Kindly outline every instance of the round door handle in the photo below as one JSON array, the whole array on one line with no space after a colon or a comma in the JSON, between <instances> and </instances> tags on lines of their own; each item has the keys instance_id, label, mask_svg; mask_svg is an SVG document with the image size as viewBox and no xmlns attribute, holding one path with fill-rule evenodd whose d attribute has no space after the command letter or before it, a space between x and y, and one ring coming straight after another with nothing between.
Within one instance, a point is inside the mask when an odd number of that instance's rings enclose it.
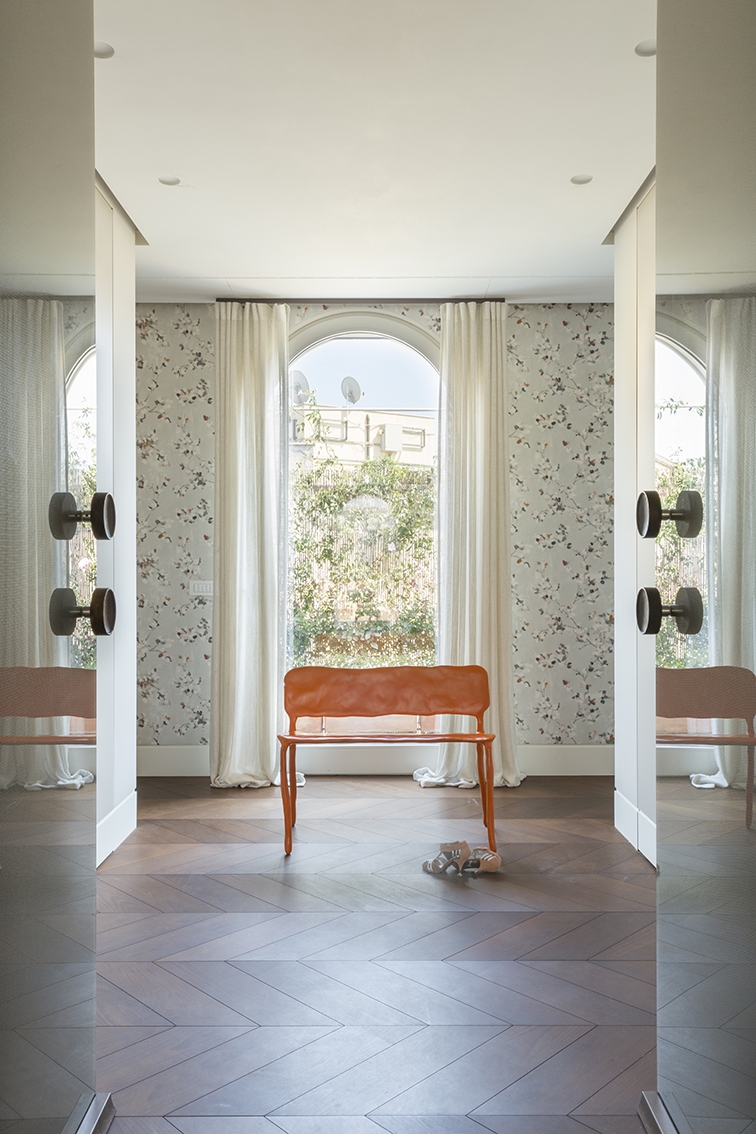
<instances>
[{"instance_id":1,"label":"round door handle","mask_svg":"<svg viewBox=\"0 0 756 1134\"><path fill-rule=\"evenodd\" d=\"M703 621L703 602L699 590L693 587L681 588L677 592L674 603L670 605L664 605L658 589L650 587L639 589L636 602L636 619L639 631L645 635L654 635L659 634L663 617L674 617L680 634L693 635L700 632Z\"/></svg>"},{"instance_id":2,"label":"round door handle","mask_svg":"<svg viewBox=\"0 0 756 1134\"><path fill-rule=\"evenodd\" d=\"M98 540L109 540L114 537L116 526L116 512L114 500L110 493L98 492L94 494L88 510L79 510L73 494L66 492L56 492L51 497L48 512L49 527L54 538L58 540L72 540L79 522L91 524L94 538Z\"/></svg>"},{"instance_id":3,"label":"round door handle","mask_svg":"<svg viewBox=\"0 0 756 1134\"><path fill-rule=\"evenodd\" d=\"M52 593L49 606L49 621L52 632L57 636L71 636L75 629L77 620L82 617L89 619L93 633L97 636L108 636L112 634L116 623L116 602L114 592L108 588L98 588L93 591L89 606L78 606L74 592L66 588L57 588Z\"/></svg>"},{"instance_id":4,"label":"round door handle","mask_svg":"<svg viewBox=\"0 0 756 1134\"><path fill-rule=\"evenodd\" d=\"M696 538L700 533L703 521L703 502L699 492L692 490L683 491L678 496L674 509L663 509L659 492L651 490L639 494L636 509L636 524L639 534L644 538L656 538L659 534L662 522L674 519L678 534L682 538Z\"/></svg>"}]
</instances>

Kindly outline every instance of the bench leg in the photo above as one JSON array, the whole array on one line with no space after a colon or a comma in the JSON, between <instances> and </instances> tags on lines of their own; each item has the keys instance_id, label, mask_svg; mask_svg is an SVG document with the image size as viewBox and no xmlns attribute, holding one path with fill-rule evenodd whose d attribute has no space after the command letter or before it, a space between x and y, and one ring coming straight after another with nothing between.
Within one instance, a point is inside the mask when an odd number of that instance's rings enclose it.
<instances>
[{"instance_id":1,"label":"bench leg","mask_svg":"<svg viewBox=\"0 0 756 1134\"><path fill-rule=\"evenodd\" d=\"M284 828L284 850L286 855L290 855L292 848L292 830L291 803L287 771L287 759L288 745L282 742L280 754L280 784L283 808Z\"/></svg>"},{"instance_id":2,"label":"bench leg","mask_svg":"<svg viewBox=\"0 0 756 1134\"><path fill-rule=\"evenodd\" d=\"M485 746L481 743L476 744L478 778L480 790L483 826L488 826L487 811L487 797L485 788L486 782L486 773L484 761L485 755Z\"/></svg>"},{"instance_id":3,"label":"bench leg","mask_svg":"<svg viewBox=\"0 0 756 1134\"><path fill-rule=\"evenodd\" d=\"M486 775L485 779L486 789L486 815L485 822L488 832L489 850L496 852L495 814L493 785L494 781L492 742L485 742L485 759Z\"/></svg>"},{"instance_id":4,"label":"bench leg","mask_svg":"<svg viewBox=\"0 0 756 1134\"><path fill-rule=\"evenodd\" d=\"M289 786L291 805L291 823L292 827L296 825L297 813L297 791L296 768L296 744L291 744L289 751Z\"/></svg>"}]
</instances>

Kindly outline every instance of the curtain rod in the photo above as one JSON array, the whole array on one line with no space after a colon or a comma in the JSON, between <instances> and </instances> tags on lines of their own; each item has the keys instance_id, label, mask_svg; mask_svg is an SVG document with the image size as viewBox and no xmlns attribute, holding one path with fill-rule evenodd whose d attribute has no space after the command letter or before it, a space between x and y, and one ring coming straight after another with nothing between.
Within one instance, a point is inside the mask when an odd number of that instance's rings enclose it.
<instances>
[{"instance_id":1,"label":"curtain rod","mask_svg":"<svg viewBox=\"0 0 756 1134\"><path fill-rule=\"evenodd\" d=\"M422 305L434 304L470 302L474 303L493 302L507 302L506 297L457 297L435 298L408 298L330 299L263 297L247 297L243 298L229 297L217 297L214 302L234 302L242 304L248 303L325 305L342 304L361 306L376 304Z\"/></svg>"}]
</instances>

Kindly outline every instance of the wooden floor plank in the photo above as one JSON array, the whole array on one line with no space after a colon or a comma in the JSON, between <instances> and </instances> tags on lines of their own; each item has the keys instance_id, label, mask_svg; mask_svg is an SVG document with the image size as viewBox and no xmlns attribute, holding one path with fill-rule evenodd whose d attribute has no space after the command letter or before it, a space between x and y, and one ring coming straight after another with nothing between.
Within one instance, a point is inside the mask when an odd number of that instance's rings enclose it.
<instances>
[{"instance_id":1,"label":"wooden floor plank","mask_svg":"<svg viewBox=\"0 0 756 1134\"><path fill-rule=\"evenodd\" d=\"M409 777L311 777L300 793L293 854L283 855L280 790L218 791L202 778L152 778L139 783L139 827L99 870L100 947L100 1089L114 1090L118 1115L112 1134L381 1134L472 1134L487 1130L507 1134L637 1134L636 1094L655 1089L653 1055L655 875L612 826L613 788L608 777L529 777L517 790L497 789L494 802L502 866L498 874L476 877L428 876L421 867L443 841L466 839L471 847L485 843L478 791L421 788ZM669 988L667 996L705 999L717 966L700 966L697 987ZM723 812L721 825L698 834L738 846L740 821ZM665 896L671 911L687 915L686 885L671 880ZM679 793L679 831L696 834L685 795ZM40 1020L39 1044L46 1043L55 1014ZM64 934L68 923L59 917L43 929ZM711 898L719 906L737 899L720 891ZM694 928L702 940L709 924L700 920ZM717 947L737 948L733 933Z\"/></svg>"}]
</instances>

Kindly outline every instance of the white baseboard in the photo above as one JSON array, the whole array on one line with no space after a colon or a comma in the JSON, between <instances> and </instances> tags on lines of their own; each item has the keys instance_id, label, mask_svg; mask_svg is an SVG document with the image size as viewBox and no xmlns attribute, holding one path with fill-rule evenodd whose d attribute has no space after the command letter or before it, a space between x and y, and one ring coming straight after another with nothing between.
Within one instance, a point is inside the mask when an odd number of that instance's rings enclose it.
<instances>
[{"instance_id":1,"label":"white baseboard","mask_svg":"<svg viewBox=\"0 0 756 1134\"><path fill-rule=\"evenodd\" d=\"M135 790L128 796L107 815L96 824L96 865L99 866L125 839L130 833L136 829L137 821L137 798Z\"/></svg>"},{"instance_id":2,"label":"white baseboard","mask_svg":"<svg viewBox=\"0 0 756 1134\"><path fill-rule=\"evenodd\" d=\"M615 827L637 851L638 848L638 808L633 804L620 792L615 789L614 798L614 811Z\"/></svg>"},{"instance_id":3,"label":"white baseboard","mask_svg":"<svg viewBox=\"0 0 756 1134\"><path fill-rule=\"evenodd\" d=\"M712 747L673 746L657 746L657 775L666 777L673 776L687 776L694 773L713 774L717 771L716 749Z\"/></svg>"},{"instance_id":4,"label":"white baseboard","mask_svg":"<svg viewBox=\"0 0 756 1134\"><path fill-rule=\"evenodd\" d=\"M137 746L137 776L156 776L175 777L186 776L200 776L209 777L210 772L209 759L209 746L181 746L156 745L154 746Z\"/></svg>"},{"instance_id":5,"label":"white baseboard","mask_svg":"<svg viewBox=\"0 0 756 1134\"><path fill-rule=\"evenodd\" d=\"M616 829L626 838L628 842L654 865L656 865L656 824L643 812L620 792L615 789L614 798L614 817Z\"/></svg>"},{"instance_id":6,"label":"white baseboard","mask_svg":"<svg viewBox=\"0 0 756 1134\"><path fill-rule=\"evenodd\" d=\"M296 760L298 769L306 775L404 775L411 776L415 769L427 766L435 768L439 761L439 747L435 745L388 745L384 746L370 745L323 745L298 748Z\"/></svg>"},{"instance_id":7,"label":"white baseboard","mask_svg":"<svg viewBox=\"0 0 756 1134\"><path fill-rule=\"evenodd\" d=\"M548 746L520 745L518 749L518 761L521 771L527 775L550 776L614 776L614 745L583 746L579 745L552 745Z\"/></svg>"},{"instance_id":8,"label":"white baseboard","mask_svg":"<svg viewBox=\"0 0 756 1134\"><path fill-rule=\"evenodd\" d=\"M639 809L638 814L638 850L652 865L656 866L657 862L657 830L656 823L652 820L643 812Z\"/></svg>"},{"instance_id":9,"label":"white baseboard","mask_svg":"<svg viewBox=\"0 0 756 1134\"><path fill-rule=\"evenodd\" d=\"M68 745L69 770L74 771L82 769L91 772L96 778L97 772L96 762L97 758L97 749L96 745Z\"/></svg>"},{"instance_id":10,"label":"white baseboard","mask_svg":"<svg viewBox=\"0 0 756 1134\"><path fill-rule=\"evenodd\" d=\"M437 745L409 745L375 746L342 745L302 747L297 754L297 766L303 773L313 775L411 775L417 767L427 766L435 767L439 758ZM528 775L549 776L614 775L613 745L591 746L563 745L544 746L521 745L518 750L518 760L521 771ZM158 746L140 746L137 750L137 773L141 776L209 776L209 746Z\"/></svg>"}]
</instances>

